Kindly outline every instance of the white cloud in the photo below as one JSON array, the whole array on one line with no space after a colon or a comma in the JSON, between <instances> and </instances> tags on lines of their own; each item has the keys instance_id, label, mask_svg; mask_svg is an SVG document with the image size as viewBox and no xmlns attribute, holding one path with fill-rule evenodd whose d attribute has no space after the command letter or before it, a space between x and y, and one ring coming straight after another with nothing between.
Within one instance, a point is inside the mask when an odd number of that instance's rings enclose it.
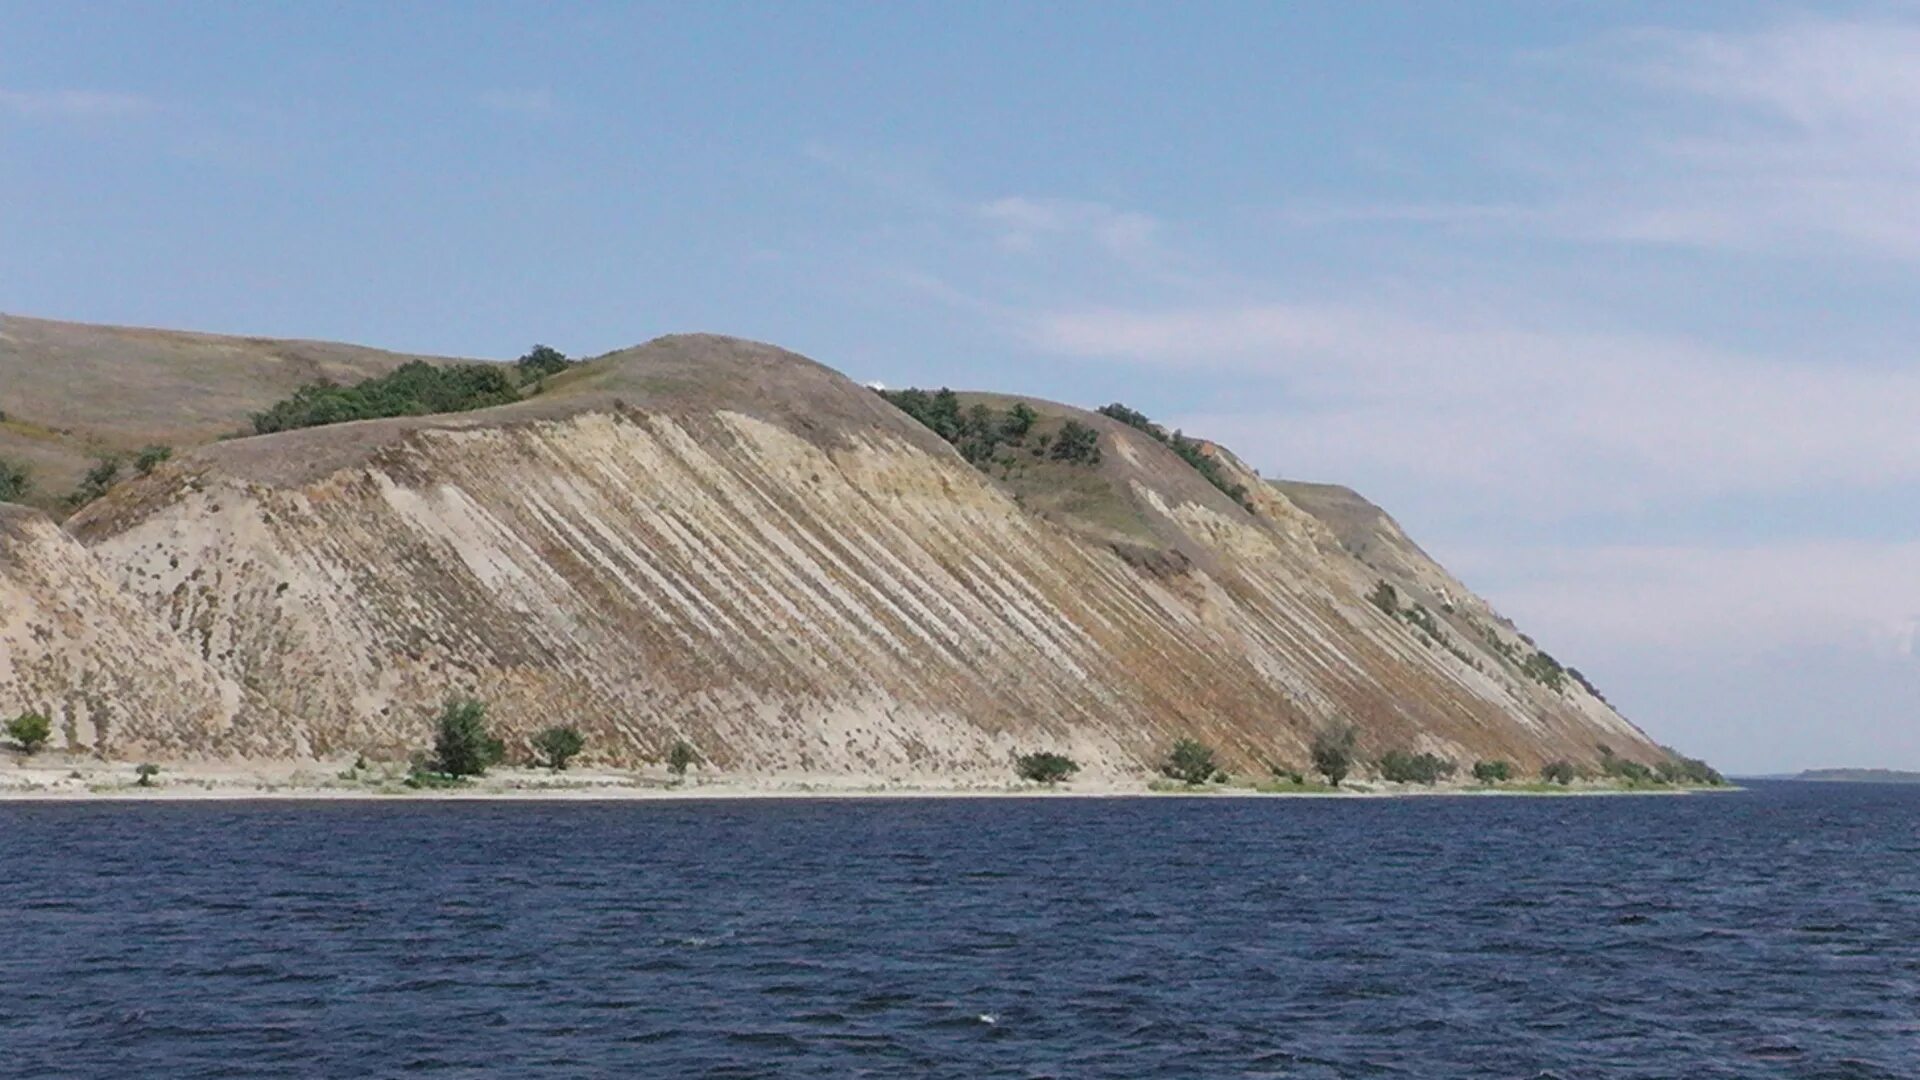
<instances>
[{"instance_id":1,"label":"white cloud","mask_svg":"<svg viewBox=\"0 0 1920 1080\"><path fill-rule=\"evenodd\" d=\"M1505 610L1526 625L1552 628L1552 642L1578 652L1681 652L1699 656L1745 656L1801 645L1844 648L1888 657L1911 656L1915 623L1920 615L1920 543L1824 540L1769 544L1653 546L1482 547L1454 553L1459 570L1497 593Z\"/></svg>"},{"instance_id":2,"label":"white cloud","mask_svg":"<svg viewBox=\"0 0 1920 1080\"><path fill-rule=\"evenodd\" d=\"M34 91L0 89L0 111L26 119L68 121L93 121L127 119L157 112L162 107L155 100L139 95L115 92L73 89Z\"/></svg>"},{"instance_id":3,"label":"white cloud","mask_svg":"<svg viewBox=\"0 0 1920 1080\"><path fill-rule=\"evenodd\" d=\"M1043 313L1029 323L1028 338L1037 348L1058 354L1262 377L1275 384L1259 394L1272 408L1181 418L1288 475L1394 474L1409 482L1453 485L1481 502L1521 516L1640 507L1659 500L1746 492L1775 493L1817 484L1864 488L1920 482L1920 371L1799 363L1729 353L1678 340L1421 317L1393 310L1301 304L1151 310L1087 309Z\"/></svg>"}]
</instances>

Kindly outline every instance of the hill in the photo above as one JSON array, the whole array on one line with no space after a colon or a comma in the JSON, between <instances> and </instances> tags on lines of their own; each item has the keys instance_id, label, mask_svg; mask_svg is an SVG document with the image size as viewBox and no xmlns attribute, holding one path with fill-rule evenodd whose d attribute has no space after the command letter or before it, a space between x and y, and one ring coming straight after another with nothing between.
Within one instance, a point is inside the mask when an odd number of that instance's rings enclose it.
<instances>
[{"instance_id":1,"label":"hill","mask_svg":"<svg viewBox=\"0 0 1920 1080\"><path fill-rule=\"evenodd\" d=\"M414 356L348 345L71 323L0 314L0 458L25 464L35 476L29 504L51 508L77 487L92 460L106 454L130 455L148 445L190 448L249 430L249 416L290 395L297 387L320 380L349 383L388 372L414 359L445 364L447 358Z\"/></svg>"},{"instance_id":2,"label":"hill","mask_svg":"<svg viewBox=\"0 0 1920 1080\"><path fill-rule=\"evenodd\" d=\"M1400 749L1519 763L1662 760L1666 753L1417 549L1381 511L1341 488L1266 483L1224 449L1202 443L1211 478L1146 429L1062 404L966 394L995 417L1018 401L1034 413L1033 432L976 465L938 433L827 367L772 346L709 335L675 335L578 365L514 404L442 416L370 420L211 443L117 487L58 529L15 513L30 542L0 548L0 594L11 610L109 613L121 636L93 639L47 615L27 615L9 640L41 643L0 673L0 715L30 705L60 712L67 745L120 756L149 752L294 757L351 753L399 759L425 744L430 710L455 692L483 696L515 749L547 723L577 723L606 764L655 762L679 739L728 772L775 778L854 777L945 782L1004 776L1017 749L1064 749L1096 776L1141 776L1179 736L1203 738L1235 769L1304 768L1312 736L1329 722L1355 722L1366 757ZM1070 423L1088 431L1084 454L1060 459L1050 447ZM87 671L90 698L62 697L62 671ZM122 716L102 730L73 716ZM168 702L197 701L190 723Z\"/></svg>"},{"instance_id":3,"label":"hill","mask_svg":"<svg viewBox=\"0 0 1920 1080\"><path fill-rule=\"evenodd\" d=\"M1898 783L1920 783L1920 772L1875 768L1828 768L1804 770L1791 778L1802 781L1827 782Z\"/></svg>"}]
</instances>

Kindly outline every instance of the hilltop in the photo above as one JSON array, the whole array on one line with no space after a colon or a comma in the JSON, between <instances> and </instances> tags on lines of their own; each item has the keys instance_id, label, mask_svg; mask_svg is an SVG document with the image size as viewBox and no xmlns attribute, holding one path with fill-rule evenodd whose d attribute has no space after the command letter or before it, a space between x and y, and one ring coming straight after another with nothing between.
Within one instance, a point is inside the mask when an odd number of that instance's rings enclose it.
<instances>
[{"instance_id":1,"label":"hilltop","mask_svg":"<svg viewBox=\"0 0 1920 1080\"><path fill-rule=\"evenodd\" d=\"M1243 774L1302 769L1316 731L1351 721L1367 761L1393 750L1586 768L1665 761L1667 753L1412 543L1386 513L1345 488L1265 481L1222 446L1174 439L1136 414L979 393L945 402L997 432L985 442L932 427L828 367L770 345L711 335L672 335L537 379L509 404L435 416L399 416L206 442L302 384L289 355L390 372L409 358L347 347L162 335L176 349L206 348L245 370L246 393L210 387L192 428L204 442L85 506L61 527L27 510L8 511L0 562L0 716L31 706L56 716L59 745L102 755L307 759L345 754L400 761L424 744L431 709L454 693L484 697L512 748L557 719L581 726L600 765L657 762L679 740L725 774L793 781L833 777L947 784L1003 777L1016 750L1060 748L1098 778L1144 776L1175 738L1199 737ZM169 402L192 398L197 368L178 362L85 429L96 443L141 444ZM76 401L100 395L112 356L64 365ZM143 332L74 327L54 338L122 343ZM8 323L14 365L33 368L33 338ZM46 377L22 407L48 416L59 393Z\"/></svg>"}]
</instances>

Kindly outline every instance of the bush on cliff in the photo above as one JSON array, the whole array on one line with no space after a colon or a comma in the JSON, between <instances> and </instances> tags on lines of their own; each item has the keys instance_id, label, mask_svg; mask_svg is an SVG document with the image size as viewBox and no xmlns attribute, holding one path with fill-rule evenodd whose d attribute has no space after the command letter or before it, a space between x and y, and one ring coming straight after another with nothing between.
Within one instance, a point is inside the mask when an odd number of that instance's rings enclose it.
<instances>
[{"instance_id":1,"label":"bush on cliff","mask_svg":"<svg viewBox=\"0 0 1920 1080\"><path fill-rule=\"evenodd\" d=\"M532 746L541 763L555 771L565 770L572 759L585 749L585 737L577 728L570 726L555 726L543 730L532 739Z\"/></svg>"},{"instance_id":2,"label":"bush on cliff","mask_svg":"<svg viewBox=\"0 0 1920 1080\"><path fill-rule=\"evenodd\" d=\"M30 711L21 714L8 722L6 729L8 737L25 753L30 755L38 752L50 739L52 731L51 721L46 715Z\"/></svg>"},{"instance_id":3,"label":"bush on cliff","mask_svg":"<svg viewBox=\"0 0 1920 1080\"><path fill-rule=\"evenodd\" d=\"M1456 766L1453 762L1432 753L1414 753L1398 749L1386 752L1377 763L1383 779L1391 782L1430 785L1454 774Z\"/></svg>"},{"instance_id":4,"label":"bush on cliff","mask_svg":"<svg viewBox=\"0 0 1920 1080\"><path fill-rule=\"evenodd\" d=\"M1081 768L1068 756L1052 752L1035 752L1021 755L1016 758L1016 770L1021 779L1052 785L1068 779Z\"/></svg>"},{"instance_id":5,"label":"bush on cliff","mask_svg":"<svg viewBox=\"0 0 1920 1080\"><path fill-rule=\"evenodd\" d=\"M433 771L456 778L484 775L487 768L499 762L504 755L504 743L490 733L486 717L486 704L473 698L456 698L445 705L437 718L434 752L430 763Z\"/></svg>"},{"instance_id":6,"label":"bush on cliff","mask_svg":"<svg viewBox=\"0 0 1920 1080\"><path fill-rule=\"evenodd\" d=\"M1212 748L1192 738L1183 738L1176 741L1162 766L1162 772L1169 777L1191 785L1201 785L1212 779L1219 771Z\"/></svg>"},{"instance_id":7,"label":"bush on cliff","mask_svg":"<svg viewBox=\"0 0 1920 1080\"><path fill-rule=\"evenodd\" d=\"M255 433L260 434L374 418L439 414L467 411L510 403L519 399L515 370L500 364L464 364L437 366L415 360L385 375L344 386L321 380L299 388L292 396L251 417Z\"/></svg>"},{"instance_id":8,"label":"bush on cliff","mask_svg":"<svg viewBox=\"0 0 1920 1080\"><path fill-rule=\"evenodd\" d=\"M103 496L120 480L121 461L115 456L105 456L98 459L85 475L79 488L68 496L67 502L70 507L79 508Z\"/></svg>"},{"instance_id":9,"label":"bush on cliff","mask_svg":"<svg viewBox=\"0 0 1920 1080\"><path fill-rule=\"evenodd\" d=\"M1542 766L1540 774L1543 781L1567 785L1579 776L1578 769L1569 761L1563 759L1550 762Z\"/></svg>"},{"instance_id":10,"label":"bush on cliff","mask_svg":"<svg viewBox=\"0 0 1920 1080\"><path fill-rule=\"evenodd\" d=\"M1511 762L1504 760L1478 760L1474 765L1472 771L1476 780L1482 783L1489 784L1504 782L1510 780L1513 775L1513 767Z\"/></svg>"},{"instance_id":11,"label":"bush on cliff","mask_svg":"<svg viewBox=\"0 0 1920 1080\"><path fill-rule=\"evenodd\" d=\"M546 345L536 344L531 350L516 361L515 367L522 384L534 382L544 377L566 371L574 363L563 353Z\"/></svg>"},{"instance_id":12,"label":"bush on cliff","mask_svg":"<svg viewBox=\"0 0 1920 1080\"><path fill-rule=\"evenodd\" d=\"M30 472L26 467L0 458L0 502L20 502L31 492L33 484Z\"/></svg>"}]
</instances>

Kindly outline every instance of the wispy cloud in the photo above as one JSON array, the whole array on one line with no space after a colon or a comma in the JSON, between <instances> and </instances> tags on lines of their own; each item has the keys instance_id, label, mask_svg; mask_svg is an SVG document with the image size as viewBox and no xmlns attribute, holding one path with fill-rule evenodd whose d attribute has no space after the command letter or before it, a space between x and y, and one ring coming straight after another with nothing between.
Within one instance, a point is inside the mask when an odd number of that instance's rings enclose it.
<instances>
[{"instance_id":1,"label":"wispy cloud","mask_svg":"<svg viewBox=\"0 0 1920 1080\"><path fill-rule=\"evenodd\" d=\"M1050 241L1086 241L1108 256L1141 267L1152 265L1161 257L1158 241L1161 225L1154 217L1140 212L1119 209L1104 203L1071 199L1006 196L976 206L977 217L992 230L997 244L1004 250L1019 253L1034 252Z\"/></svg>"},{"instance_id":2,"label":"wispy cloud","mask_svg":"<svg viewBox=\"0 0 1920 1080\"><path fill-rule=\"evenodd\" d=\"M1920 482L1920 371L1808 364L1728 352L1691 341L1420 315L1379 307L1271 303L1251 306L1157 310L1089 309L1041 313L1026 328L1033 346L1058 355L1226 373L1267 380L1268 408L1185 418L1294 475L1391 474L1410 484L1446 483L1485 509L1530 516L1644 507L1671 499L1744 492L1777 493L1813 484L1866 488Z\"/></svg>"},{"instance_id":3,"label":"wispy cloud","mask_svg":"<svg viewBox=\"0 0 1920 1080\"><path fill-rule=\"evenodd\" d=\"M107 91L75 89L43 90L0 89L0 112L31 120L74 121L101 121L134 118L159 112L163 108L158 101L141 95Z\"/></svg>"}]
</instances>

